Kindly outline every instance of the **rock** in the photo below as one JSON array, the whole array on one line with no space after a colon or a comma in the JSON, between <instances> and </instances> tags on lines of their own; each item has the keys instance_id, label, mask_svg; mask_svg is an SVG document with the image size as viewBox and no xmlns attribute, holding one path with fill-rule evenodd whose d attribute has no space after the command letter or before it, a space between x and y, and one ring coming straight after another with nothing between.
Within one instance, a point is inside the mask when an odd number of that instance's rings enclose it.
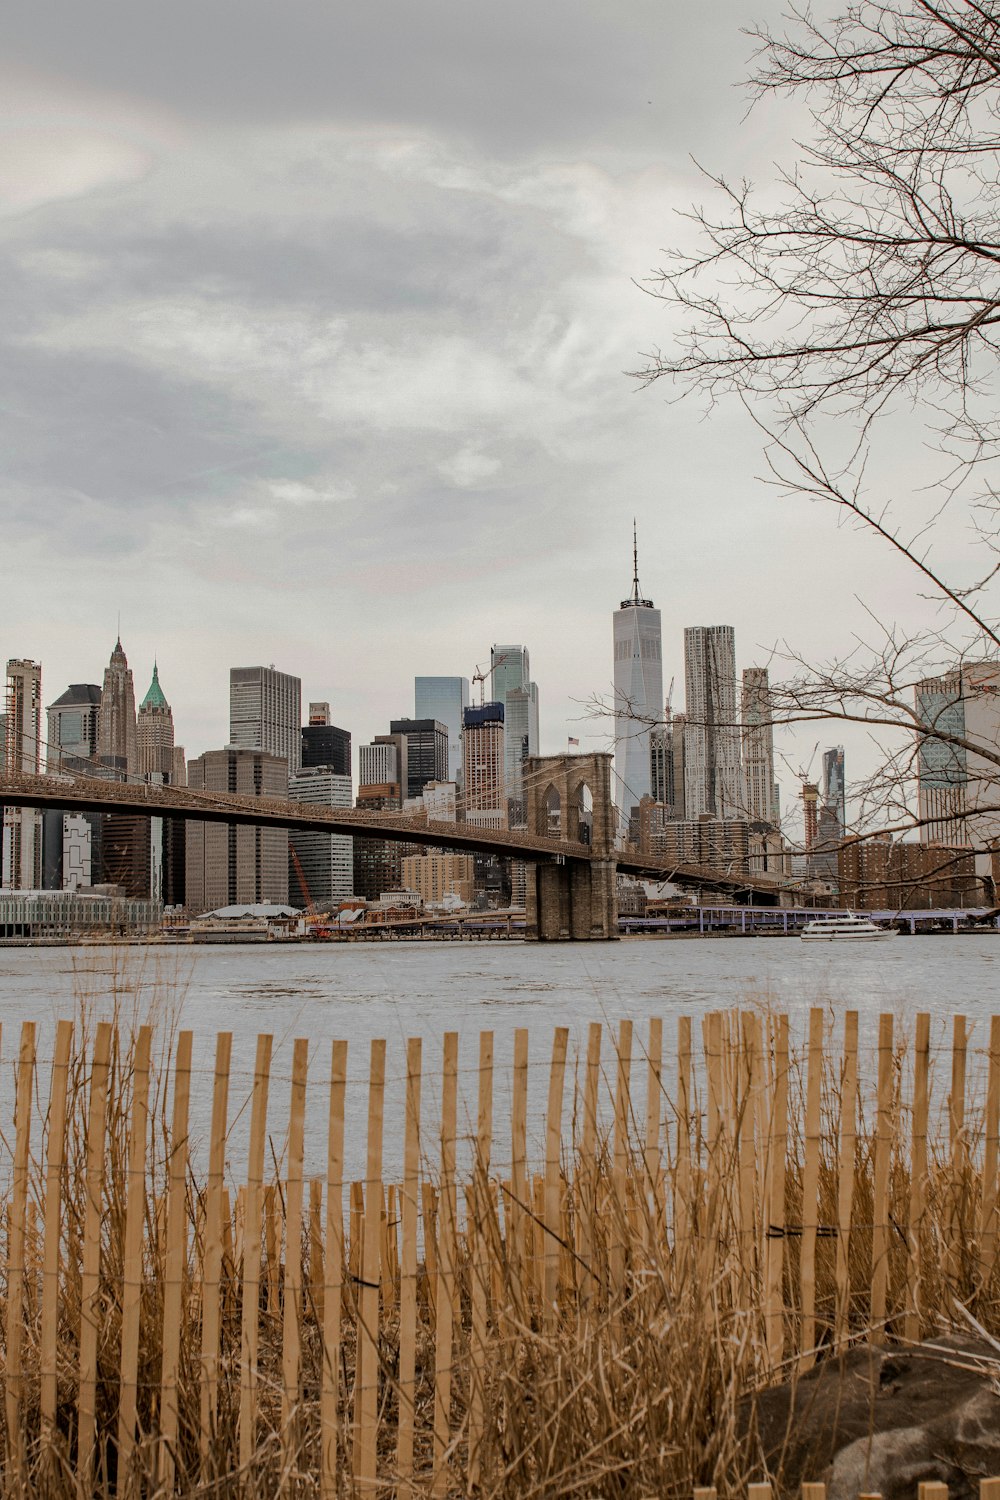
<instances>
[{"instance_id":1,"label":"rock","mask_svg":"<svg viewBox=\"0 0 1000 1500\"><path fill-rule=\"evenodd\" d=\"M1000 1351L980 1340L950 1335L908 1349L859 1345L837 1358L827 1358L799 1380L759 1393L749 1414L768 1467L781 1493L795 1494L803 1481L825 1480L830 1500L855 1500L860 1492L880 1492L884 1500L914 1500L919 1481L937 1479L950 1485L950 1500L976 1500L979 1478L1000 1474Z\"/></svg>"}]
</instances>

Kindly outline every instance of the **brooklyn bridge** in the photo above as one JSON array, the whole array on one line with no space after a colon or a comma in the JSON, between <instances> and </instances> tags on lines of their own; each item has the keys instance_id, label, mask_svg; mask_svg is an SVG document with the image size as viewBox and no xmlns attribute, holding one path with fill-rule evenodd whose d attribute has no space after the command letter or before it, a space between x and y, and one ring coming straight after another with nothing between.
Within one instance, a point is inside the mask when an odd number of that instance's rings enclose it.
<instances>
[{"instance_id":1,"label":"brooklyn bridge","mask_svg":"<svg viewBox=\"0 0 1000 1500\"><path fill-rule=\"evenodd\" d=\"M332 808L286 800L193 789L185 786L127 783L79 775L42 776L0 772L0 816L6 806L70 812L131 812L140 816L271 827L381 839L434 848L502 856L524 861L528 868L525 936L540 941L610 940L617 937L617 877L619 873L722 893L731 901L775 905L788 882L764 875L678 863L664 857L616 847L617 813L611 795L611 755L598 753L528 758L525 764L526 827L522 829L482 827L469 822L434 822L424 815Z\"/></svg>"}]
</instances>

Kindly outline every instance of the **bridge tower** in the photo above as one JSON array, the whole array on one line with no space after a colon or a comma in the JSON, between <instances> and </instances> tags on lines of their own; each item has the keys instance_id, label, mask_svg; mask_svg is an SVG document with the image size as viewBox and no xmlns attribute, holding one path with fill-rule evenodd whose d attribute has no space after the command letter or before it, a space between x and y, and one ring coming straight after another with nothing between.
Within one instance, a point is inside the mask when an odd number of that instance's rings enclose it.
<instances>
[{"instance_id":1,"label":"bridge tower","mask_svg":"<svg viewBox=\"0 0 1000 1500\"><path fill-rule=\"evenodd\" d=\"M525 937L530 940L549 941L617 940L617 868L615 854L615 810L611 792L611 754L603 753L529 757L523 765L528 832L590 843L590 859L569 858L564 862L528 866Z\"/></svg>"}]
</instances>

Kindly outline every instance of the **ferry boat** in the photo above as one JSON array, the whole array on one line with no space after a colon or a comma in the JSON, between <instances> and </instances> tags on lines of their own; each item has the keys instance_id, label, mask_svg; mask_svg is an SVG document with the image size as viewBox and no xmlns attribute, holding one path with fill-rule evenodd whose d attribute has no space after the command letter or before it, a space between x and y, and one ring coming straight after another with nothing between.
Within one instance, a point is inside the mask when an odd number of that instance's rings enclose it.
<instances>
[{"instance_id":1,"label":"ferry boat","mask_svg":"<svg viewBox=\"0 0 1000 1500\"><path fill-rule=\"evenodd\" d=\"M891 938L897 935L896 928L883 928L853 912L815 918L807 924L801 934L802 940L815 941L871 941Z\"/></svg>"}]
</instances>

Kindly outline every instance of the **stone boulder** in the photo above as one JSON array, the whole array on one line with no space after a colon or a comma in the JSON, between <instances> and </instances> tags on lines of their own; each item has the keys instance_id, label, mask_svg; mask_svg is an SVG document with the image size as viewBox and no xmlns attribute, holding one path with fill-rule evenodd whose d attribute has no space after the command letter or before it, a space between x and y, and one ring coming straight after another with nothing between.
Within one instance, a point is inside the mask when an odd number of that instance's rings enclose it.
<instances>
[{"instance_id":1,"label":"stone boulder","mask_svg":"<svg viewBox=\"0 0 1000 1500\"><path fill-rule=\"evenodd\" d=\"M949 1335L913 1347L856 1346L839 1357L827 1358L798 1380L757 1394L746 1414L780 1494L797 1494L802 1481L823 1480L828 1486L828 1500L856 1500L859 1493L879 1492L885 1500L913 1500L920 1480L942 1480L950 1486L949 1500L976 1500L980 1478L1000 1474L1000 1348L968 1337Z\"/></svg>"}]
</instances>

